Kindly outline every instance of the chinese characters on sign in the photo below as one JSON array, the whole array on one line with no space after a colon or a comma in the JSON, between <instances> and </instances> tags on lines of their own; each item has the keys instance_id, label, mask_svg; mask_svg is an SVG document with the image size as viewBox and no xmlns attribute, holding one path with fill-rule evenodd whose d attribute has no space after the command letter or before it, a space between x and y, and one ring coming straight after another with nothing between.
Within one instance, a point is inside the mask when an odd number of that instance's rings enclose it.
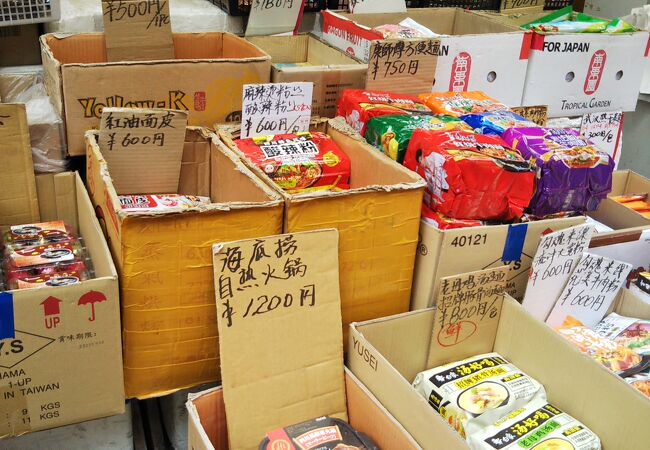
<instances>
[{"instance_id":1,"label":"chinese characters on sign","mask_svg":"<svg viewBox=\"0 0 650 450\"><path fill-rule=\"evenodd\" d=\"M241 132L241 138L247 138L269 135L309 131L311 115L313 83L309 82L289 83L250 84L243 87L243 98Z\"/></svg>"},{"instance_id":2,"label":"chinese characters on sign","mask_svg":"<svg viewBox=\"0 0 650 450\"><path fill-rule=\"evenodd\" d=\"M302 0L252 0L251 9L245 33L246 36L269 35L285 33L298 29L302 15L301 13L304 6Z\"/></svg>"},{"instance_id":3,"label":"chinese characters on sign","mask_svg":"<svg viewBox=\"0 0 650 450\"><path fill-rule=\"evenodd\" d=\"M615 112L593 113L583 115L580 132L587 138L597 147L611 156L617 164L619 162L621 150L624 115L623 111L613 111Z\"/></svg>"},{"instance_id":4,"label":"chinese characters on sign","mask_svg":"<svg viewBox=\"0 0 650 450\"><path fill-rule=\"evenodd\" d=\"M350 0L348 6L349 11L353 13L402 13L407 11L405 0Z\"/></svg>"},{"instance_id":5,"label":"chinese characters on sign","mask_svg":"<svg viewBox=\"0 0 650 450\"><path fill-rule=\"evenodd\" d=\"M536 106L525 106L515 107L511 108L513 112L521 116L542 127L546 127L548 118L548 105L538 105Z\"/></svg>"}]
</instances>

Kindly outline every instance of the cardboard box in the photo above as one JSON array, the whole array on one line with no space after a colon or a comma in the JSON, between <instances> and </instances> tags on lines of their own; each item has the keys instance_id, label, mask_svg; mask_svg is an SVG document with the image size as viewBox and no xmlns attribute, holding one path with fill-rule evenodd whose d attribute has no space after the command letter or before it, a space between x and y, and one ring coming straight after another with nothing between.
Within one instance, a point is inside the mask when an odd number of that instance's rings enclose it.
<instances>
[{"instance_id":1,"label":"cardboard box","mask_svg":"<svg viewBox=\"0 0 650 450\"><path fill-rule=\"evenodd\" d=\"M543 385L546 389L549 402L576 418L599 436L603 449L632 450L646 448L650 438L650 430L647 426L647 418L650 414L650 403L642 393L632 388L594 360L582 354L567 341L549 327L533 318L510 296L505 297L494 342L493 349ZM348 367L425 450L441 450L469 449L468 445L410 385L417 373L427 369L426 364L432 332L435 310L428 309L351 325L348 355ZM474 356L463 352L461 345L456 360Z\"/></svg>"},{"instance_id":2,"label":"cardboard box","mask_svg":"<svg viewBox=\"0 0 650 450\"><path fill-rule=\"evenodd\" d=\"M196 34L177 33L173 35L176 60L137 62L107 62L104 33L96 33L69 35L48 34L41 37L41 43L46 87L53 103L66 122L67 130L68 152L71 156L83 155L85 151L84 131L98 127L103 106L180 109L190 111L189 125L211 126L215 123L236 120L241 117L242 85L249 83L267 83L270 75L270 57L249 42L230 34L216 32Z\"/></svg>"},{"instance_id":3,"label":"cardboard box","mask_svg":"<svg viewBox=\"0 0 650 450\"><path fill-rule=\"evenodd\" d=\"M498 267L504 265L502 259L510 261L506 291L515 298L523 297L526 287L530 268L542 235L548 231L556 231L584 223L585 217L553 219L520 224L504 225L493 225L445 230L440 230L425 220L421 220L420 237L415 267L411 309L415 310L435 306L435 299L438 294L441 278L474 271Z\"/></svg>"},{"instance_id":4,"label":"cardboard box","mask_svg":"<svg viewBox=\"0 0 650 450\"><path fill-rule=\"evenodd\" d=\"M40 48L38 44L39 34L38 24L32 24L30 25L6 26L0 26L0 66L9 66L36 65L41 64Z\"/></svg>"},{"instance_id":5,"label":"cardboard box","mask_svg":"<svg viewBox=\"0 0 650 450\"><path fill-rule=\"evenodd\" d=\"M586 113L618 110L635 111L644 70L648 55L648 44L649 34L646 30L632 33L609 34L603 33L561 33L533 34L522 105L548 105L548 117L559 117L578 116ZM505 19L508 23L519 25L531 22L544 14L511 16ZM502 16L485 12L477 13L498 22Z\"/></svg>"},{"instance_id":6,"label":"cardboard box","mask_svg":"<svg viewBox=\"0 0 650 450\"><path fill-rule=\"evenodd\" d=\"M337 100L344 89L361 89L365 87L367 64L362 64L338 50L324 43L311 35L296 35L294 36L263 36L246 38L251 42L270 55L272 59L271 82L290 82L305 81L314 83L312 109L312 115L326 117L335 117Z\"/></svg>"},{"instance_id":7,"label":"cardboard box","mask_svg":"<svg viewBox=\"0 0 650 450\"><path fill-rule=\"evenodd\" d=\"M179 189L180 194L210 196L214 203L195 211L189 210L182 213L127 214L120 209L118 195L110 177L110 172L97 144L97 131L86 133L88 186L98 215L103 223L120 277L124 350L125 389L127 397L143 398L162 395L185 388L219 379L219 357L211 245L218 242L278 234L282 228L283 207L280 197L255 176L227 149L216 143L216 137L202 128L187 128Z\"/></svg>"},{"instance_id":8,"label":"cardboard box","mask_svg":"<svg viewBox=\"0 0 650 450\"><path fill-rule=\"evenodd\" d=\"M368 144L340 118L320 122L320 131L326 132L351 160L351 189L339 192L324 191L293 195L285 193L261 170L248 161L233 142L235 128L221 127L220 134L224 145L234 150L253 171L281 195L285 203L284 232L289 233L337 227L339 234L339 251L340 285L344 336L350 322L368 319L408 311L424 183L418 175L393 161Z\"/></svg>"},{"instance_id":9,"label":"cardboard box","mask_svg":"<svg viewBox=\"0 0 650 450\"><path fill-rule=\"evenodd\" d=\"M3 305L2 322L2 359L0 363L0 388L4 417L0 424L0 437L13 436L122 413L124 409L124 388L123 381L118 283L115 267L83 183L76 173L68 172L56 175L43 175L36 178L41 221L62 220L80 235L92 261L96 277L74 285L26 289L2 292L0 296ZM98 300L90 305L82 298L92 291Z\"/></svg>"},{"instance_id":10,"label":"cardboard box","mask_svg":"<svg viewBox=\"0 0 650 450\"><path fill-rule=\"evenodd\" d=\"M621 204L610 198L607 198L601 202L597 210L589 213L592 218L616 230L638 227L650 227L650 219L646 218L637 212ZM612 190L609 197L614 196L650 193L650 180L630 170L621 170L613 172Z\"/></svg>"},{"instance_id":11,"label":"cardboard box","mask_svg":"<svg viewBox=\"0 0 650 450\"><path fill-rule=\"evenodd\" d=\"M517 106L521 104L528 63L531 33L525 32L513 25L490 20L459 8L413 8L404 13L351 14L327 11L323 11L323 40L367 63L371 40L382 40L382 35L370 28L385 24L396 24L409 17L437 34L450 35L440 37L441 45L437 60L436 73L432 91L480 91L511 106Z\"/></svg>"},{"instance_id":12,"label":"cardboard box","mask_svg":"<svg viewBox=\"0 0 650 450\"><path fill-rule=\"evenodd\" d=\"M374 440L378 447L382 449L416 450L422 449L403 428L352 373L346 369L345 374L345 381L349 422L356 430L364 433ZM227 428L222 388L218 387L201 392L189 395L186 405L188 413L188 449L193 450L229 450ZM260 436L261 443L264 436Z\"/></svg>"}]
</instances>

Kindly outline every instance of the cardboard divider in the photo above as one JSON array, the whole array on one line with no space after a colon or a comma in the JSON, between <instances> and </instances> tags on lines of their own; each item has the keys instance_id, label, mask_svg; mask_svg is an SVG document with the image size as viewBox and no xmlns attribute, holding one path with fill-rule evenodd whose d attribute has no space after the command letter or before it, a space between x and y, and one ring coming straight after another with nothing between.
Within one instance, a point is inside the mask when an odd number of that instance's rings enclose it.
<instances>
[{"instance_id":1,"label":"cardboard divider","mask_svg":"<svg viewBox=\"0 0 650 450\"><path fill-rule=\"evenodd\" d=\"M210 160L210 143L205 140L201 132L193 129L188 129L186 133L179 184L179 194L203 196L211 197L210 188L211 165Z\"/></svg>"},{"instance_id":2,"label":"cardboard divider","mask_svg":"<svg viewBox=\"0 0 650 450\"><path fill-rule=\"evenodd\" d=\"M588 215L598 221L616 230L639 227L650 228L650 219L610 198L607 198L601 202L597 210L589 213ZM640 194L648 194L650 199L650 180L630 170L614 171L613 176L612 191L608 197L614 196Z\"/></svg>"}]
</instances>

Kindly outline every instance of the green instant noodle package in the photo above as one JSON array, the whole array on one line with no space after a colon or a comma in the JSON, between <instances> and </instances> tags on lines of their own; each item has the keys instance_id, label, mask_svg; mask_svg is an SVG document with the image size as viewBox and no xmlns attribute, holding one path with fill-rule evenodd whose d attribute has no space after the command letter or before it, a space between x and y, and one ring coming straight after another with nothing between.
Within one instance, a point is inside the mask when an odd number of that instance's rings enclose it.
<instances>
[{"instance_id":1,"label":"green instant noodle package","mask_svg":"<svg viewBox=\"0 0 650 450\"><path fill-rule=\"evenodd\" d=\"M472 128L460 120L454 117L442 115L434 116L389 115L374 118L369 121L366 128L365 137L368 143L374 146L395 161L402 163L410 140L413 133L416 129L420 129L438 131L450 131L455 130L472 132Z\"/></svg>"},{"instance_id":2,"label":"green instant noodle package","mask_svg":"<svg viewBox=\"0 0 650 450\"><path fill-rule=\"evenodd\" d=\"M521 26L521 28L542 33L624 33L637 31L634 27L620 19L608 20L594 17L581 13L574 13L571 6L568 6L529 23Z\"/></svg>"}]
</instances>

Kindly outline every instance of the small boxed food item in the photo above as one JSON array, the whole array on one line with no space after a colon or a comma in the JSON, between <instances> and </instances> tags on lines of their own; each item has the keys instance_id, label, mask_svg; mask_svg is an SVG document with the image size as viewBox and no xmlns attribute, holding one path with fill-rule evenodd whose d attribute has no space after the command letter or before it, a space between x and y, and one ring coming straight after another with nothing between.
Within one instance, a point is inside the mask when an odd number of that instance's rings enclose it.
<instances>
[{"instance_id":1,"label":"small boxed food item","mask_svg":"<svg viewBox=\"0 0 650 450\"><path fill-rule=\"evenodd\" d=\"M459 117L469 114L475 114L488 112L507 111L508 107L504 104L488 96L481 92L433 92L435 93L420 94L419 99L436 114L444 114Z\"/></svg>"},{"instance_id":2,"label":"small boxed food item","mask_svg":"<svg viewBox=\"0 0 650 450\"><path fill-rule=\"evenodd\" d=\"M535 128L512 128L506 131L503 136L504 141L514 149L518 150L526 159L535 161L538 168L538 180L535 194L531 202L529 210L534 215L540 217L563 212L571 212L582 213L595 210L612 189L612 174L615 165L612 158L592 144L575 130L534 127Z\"/></svg>"},{"instance_id":3,"label":"small boxed food item","mask_svg":"<svg viewBox=\"0 0 650 450\"><path fill-rule=\"evenodd\" d=\"M188 209L200 207L202 205L208 205L212 202L209 197L188 195L168 194L162 195L118 195L120 204L122 210L126 212L180 212Z\"/></svg>"},{"instance_id":4,"label":"small boxed food item","mask_svg":"<svg viewBox=\"0 0 650 450\"><path fill-rule=\"evenodd\" d=\"M511 221L522 216L534 193L535 173L529 162L524 159L518 152L511 149L499 137L482 135L461 131L440 132L417 130L412 135L403 165L423 176L427 183L424 203L432 209L452 218L476 220L492 220Z\"/></svg>"},{"instance_id":5,"label":"small boxed food item","mask_svg":"<svg viewBox=\"0 0 650 450\"><path fill-rule=\"evenodd\" d=\"M52 222L18 225L11 226L4 234L2 243L4 247L15 245L25 246L36 245L41 245L72 240L74 236L73 230L62 221L50 221Z\"/></svg>"},{"instance_id":6,"label":"small boxed food item","mask_svg":"<svg viewBox=\"0 0 650 450\"><path fill-rule=\"evenodd\" d=\"M491 112L472 114L461 116L461 119L474 129L478 133L489 135L495 135L502 136L505 131L511 128L529 128L539 126L534 123L515 113L510 111L493 111Z\"/></svg>"}]
</instances>

